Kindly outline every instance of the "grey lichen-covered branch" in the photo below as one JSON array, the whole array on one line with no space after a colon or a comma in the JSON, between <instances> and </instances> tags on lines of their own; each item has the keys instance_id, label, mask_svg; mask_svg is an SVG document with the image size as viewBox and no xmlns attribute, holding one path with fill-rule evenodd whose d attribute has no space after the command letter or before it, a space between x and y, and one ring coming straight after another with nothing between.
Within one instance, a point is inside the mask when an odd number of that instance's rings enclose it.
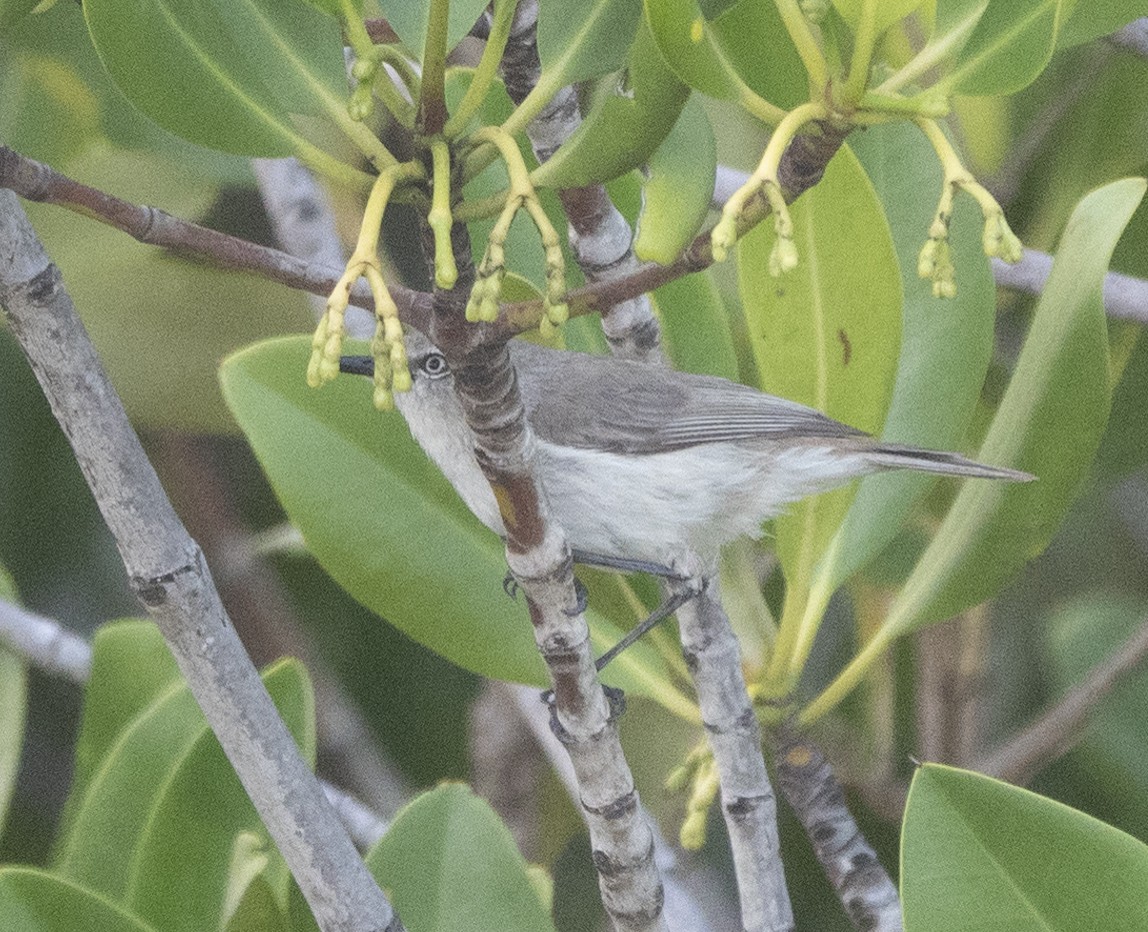
<instances>
[{"instance_id":1,"label":"grey lichen-covered branch","mask_svg":"<svg viewBox=\"0 0 1148 932\"><path fill-rule=\"evenodd\" d=\"M200 550L179 521L156 476L62 284L59 270L51 263L14 194L0 190L0 304L72 448L120 552L134 591L159 627L195 697L323 929L399 931L401 922L369 873L298 751L227 617Z\"/></svg>"},{"instance_id":2,"label":"grey lichen-covered branch","mask_svg":"<svg viewBox=\"0 0 1148 932\"><path fill-rule=\"evenodd\" d=\"M590 284L620 278L637 270L639 263L632 251L633 231L601 183L561 190L557 192L568 219L568 240L577 261ZM661 332L647 293L642 293L600 308L603 332L616 356L644 361L665 361L661 349ZM537 0L519 0L501 67L508 95L519 104L536 85L542 70L536 44ZM578 128L582 120L576 89L569 85L558 92L526 130L539 163L545 162Z\"/></svg>"},{"instance_id":3,"label":"grey lichen-covered branch","mask_svg":"<svg viewBox=\"0 0 1148 932\"><path fill-rule=\"evenodd\" d=\"M782 725L772 733L779 788L806 831L817 858L855 928L864 932L901 932L903 927L900 901L897 889L858 827L846 804L843 791L820 749L807 738Z\"/></svg>"},{"instance_id":4,"label":"grey lichen-covered branch","mask_svg":"<svg viewBox=\"0 0 1148 932\"><path fill-rule=\"evenodd\" d=\"M678 611L683 654L692 675L709 744L719 776L721 807L730 841L742 913L742 926L747 932L792 930L794 923L780 851L777 823L777 803L763 759L760 728L750 700L742 671L739 642L721 605L716 579L709 580L704 590Z\"/></svg>"}]
</instances>

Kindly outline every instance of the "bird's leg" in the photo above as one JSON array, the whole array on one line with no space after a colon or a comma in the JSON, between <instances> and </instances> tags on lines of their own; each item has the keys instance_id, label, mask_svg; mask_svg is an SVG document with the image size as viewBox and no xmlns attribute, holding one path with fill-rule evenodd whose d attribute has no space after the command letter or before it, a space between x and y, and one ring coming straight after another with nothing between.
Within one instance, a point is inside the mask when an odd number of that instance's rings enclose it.
<instances>
[{"instance_id":1,"label":"bird's leg","mask_svg":"<svg viewBox=\"0 0 1148 932\"><path fill-rule=\"evenodd\" d=\"M682 578L682 574L662 564L647 561L635 560L604 555L573 549L572 554L574 562L585 565L608 569L624 573L641 573L671 580Z\"/></svg>"},{"instance_id":2,"label":"bird's leg","mask_svg":"<svg viewBox=\"0 0 1148 932\"><path fill-rule=\"evenodd\" d=\"M573 549L572 556L576 563L628 573L644 573L666 580L671 592L654 612L636 626L621 640L596 660L596 667L599 672L620 653L698 594L704 584L698 576L687 573L653 562L615 557ZM585 608L584 589L579 592L581 608Z\"/></svg>"},{"instance_id":3,"label":"bird's leg","mask_svg":"<svg viewBox=\"0 0 1148 932\"><path fill-rule=\"evenodd\" d=\"M623 638L596 660L595 666L599 672L620 653L630 646L658 624L700 593L701 589L696 580L684 580L679 577L677 581L686 585L672 586L670 593L658 608L645 619L628 632Z\"/></svg>"}]
</instances>

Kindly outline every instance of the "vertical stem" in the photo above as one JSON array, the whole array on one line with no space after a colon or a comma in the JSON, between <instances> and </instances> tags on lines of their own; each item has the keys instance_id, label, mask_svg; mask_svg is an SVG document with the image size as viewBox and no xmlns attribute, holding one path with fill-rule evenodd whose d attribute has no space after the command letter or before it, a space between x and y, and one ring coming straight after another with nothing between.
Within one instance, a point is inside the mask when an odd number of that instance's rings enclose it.
<instances>
[{"instance_id":1,"label":"vertical stem","mask_svg":"<svg viewBox=\"0 0 1148 932\"><path fill-rule=\"evenodd\" d=\"M447 52L447 38L449 14L449 0L431 0L423 59L423 71L420 95L417 128L421 135L432 136L440 134L447 121L447 113L445 97L445 64Z\"/></svg>"},{"instance_id":2,"label":"vertical stem","mask_svg":"<svg viewBox=\"0 0 1148 932\"><path fill-rule=\"evenodd\" d=\"M866 85L873 52L877 36L876 23L879 0L863 0L855 37L854 47L849 71L844 90L844 103L855 104L860 100Z\"/></svg>"}]
</instances>

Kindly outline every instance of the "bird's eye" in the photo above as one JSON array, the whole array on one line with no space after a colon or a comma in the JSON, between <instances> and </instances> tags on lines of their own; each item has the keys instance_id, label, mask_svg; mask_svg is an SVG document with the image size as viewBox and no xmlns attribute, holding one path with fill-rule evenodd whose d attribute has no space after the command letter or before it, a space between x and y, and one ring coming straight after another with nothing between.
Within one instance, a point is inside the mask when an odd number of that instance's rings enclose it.
<instances>
[{"instance_id":1,"label":"bird's eye","mask_svg":"<svg viewBox=\"0 0 1148 932\"><path fill-rule=\"evenodd\" d=\"M449 367L443 355L439 353L430 353L421 361L421 368L424 374L430 378L438 378L446 375L449 371Z\"/></svg>"}]
</instances>

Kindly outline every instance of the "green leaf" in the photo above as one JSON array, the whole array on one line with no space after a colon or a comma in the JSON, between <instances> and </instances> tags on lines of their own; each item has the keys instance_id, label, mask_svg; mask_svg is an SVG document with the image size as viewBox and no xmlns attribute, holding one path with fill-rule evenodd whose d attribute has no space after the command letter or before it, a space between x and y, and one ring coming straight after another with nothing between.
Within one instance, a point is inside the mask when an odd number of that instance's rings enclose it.
<instances>
[{"instance_id":1,"label":"green leaf","mask_svg":"<svg viewBox=\"0 0 1148 932\"><path fill-rule=\"evenodd\" d=\"M367 856L367 866L391 896L397 911L411 930L466 930L470 932L542 932L555 929L548 910L538 897L527 874L527 866L507 828L488 805L463 784L444 784L418 797L400 812L387 834Z\"/></svg>"},{"instance_id":2,"label":"green leaf","mask_svg":"<svg viewBox=\"0 0 1148 932\"><path fill-rule=\"evenodd\" d=\"M99 100L73 63L56 54L44 54L20 49L4 50L7 54L0 75L0 125L3 129L4 143L26 156L60 167L91 143L99 131L101 106Z\"/></svg>"},{"instance_id":3,"label":"green leaf","mask_svg":"<svg viewBox=\"0 0 1148 932\"><path fill-rule=\"evenodd\" d=\"M561 86L591 79L617 70L624 65L641 15L641 0L539 0L537 43L543 75L539 82L551 82Z\"/></svg>"},{"instance_id":4,"label":"green leaf","mask_svg":"<svg viewBox=\"0 0 1148 932\"><path fill-rule=\"evenodd\" d=\"M671 132L689 96L689 90L665 64L645 20L639 23L624 77L604 79L608 87L596 96L577 129L546 162L532 173L531 180L538 187L564 188L582 186L615 178L645 163Z\"/></svg>"},{"instance_id":5,"label":"green leaf","mask_svg":"<svg viewBox=\"0 0 1148 932\"><path fill-rule=\"evenodd\" d=\"M302 0L202 0L193 4L176 0L89 0L83 4L92 38L103 62L125 95L141 110L169 130L193 142L236 154L268 157L298 155L319 168L330 171L332 162L354 175L351 169L319 150L299 128L325 111L331 117L345 110L346 85L339 23ZM314 125L315 138L322 138L330 131Z\"/></svg>"},{"instance_id":6,"label":"green leaf","mask_svg":"<svg viewBox=\"0 0 1148 932\"><path fill-rule=\"evenodd\" d=\"M721 56L738 79L765 100L787 109L807 100L809 96L808 74L774 3L763 3L758 0L740 0L730 9L725 11L707 26Z\"/></svg>"},{"instance_id":7,"label":"green leaf","mask_svg":"<svg viewBox=\"0 0 1148 932\"><path fill-rule=\"evenodd\" d=\"M683 277L662 286L652 293L651 299L661 322L665 345L675 369L698 374L717 375L734 381L738 381L738 365L729 312L711 273L707 271Z\"/></svg>"},{"instance_id":8,"label":"green leaf","mask_svg":"<svg viewBox=\"0 0 1148 932\"><path fill-rule=\"evenodd\" d=\"M1148 15L1148 5L1142 0L1079 0L1058 33L1056 45L1058 50L1074 46L1109 34L1138 18Z\"/></svg>"},{"instance_id":9,"label":"green leaf","mask_svg":"<svg viewBox=\"0 0 1148 932\"><path fill-rule=\"evenodd\" d=\"M941 929L1007 929L1011 932L1097 932L1148 928L1148 847L1123 832L1057 802L976 774L937 765L926 765L917 771L910 790L902 834L901 888L906 932L930 932Z\"/></svg>"},{"instance_id":10,"label":"green leaf","mask_svg":"<svg viewBox=\"0 0 1148 932\"><path fill-rule=\"evenodd\" d=\"M1047 671L1056 692L1062 695L1082 682L1093 667L1107 660L1142 626L1148 614L1148 602L1125 594L1100 591L1081 595L1059 608L1051 619ZM1143 723L1148 715L1148 671L1140 670L1126 674L1091 715L1079 749L1086 755L1090 772L1099 776L1103 785L1117 792L1121 788L1142 800L1148 791L1148 748L1141 739ZM1120 774L1115 780L1104 779L1104 774Z\"/></svg>"},{"instance_id":11,"label":"green leaf","mask_svg":"<svg viewBox=\"0 0 1148 932\"><path fill-rule=\"evenodd\" d=\"M501 583L506 571L504 549L498 537L480 525L411 437L399 415L382 415L372 407L370 380L344 377L318 391L307 388L303 375L310 350L309 336L263 342L225 360L220 375L225 397L291 520L320 564L347 592L420 643L463 668L496 678L542 685L546 678L524 607L506 598ZM643 644L626 651L610 666L607 681L661 699L667 672L652 648ZM601 652L621 635L591 607L587 614L595 646Z\"/></svg>"},{"instance_id":12,"label":"green leaf","mask_svg":"<svg viewBox=\"0 0 1148 932\"><path fill-rule=\"evenodd\" d=\"M1038 480L1028 484L985 481L965 484L933 540L905 586L882 631L882 637L898 636L932 621L947 618L991 596L1026 563L1044 550L1060 523L1090 465L1105 427L1110 403L1106 325L1101 288L1114 245L1146 190L1143 179L1125 179L1096 190L1081 201L1069 222L1057 252L1055 263L1007 390L977 458L981 461L1031 472Z\"/></svg>"},{"instance_id":13,"label":"green leaf","mask_svg":"<svg viewBox=\"0 0 1148 932\"><path fill-rule=\"evenodd\" d=\"M171 774L185 754L208 729L188 688L181 682L172 685L124 730L103 758L100 766L68 803L69 825L54 863L60 875L118 901L125 897L139 844L149 818Z\"/></svg>"},{"instance_id":14,"label":"green leaf","mask_svg":"<svg viewBox=\"0 0 1148 932\"><path fill-rule=\"evenodd\" d=\"M643 203L633 247L635 255L643 261L655 261L664 265L672 263L692 240L703 224L712 200L716 170L716 145L712 128L702 103L694 97L687 102L672 130L650 158L643 182Z\"/></svg>"},{"instance_id":15,"label":"green leaf","mask_svg":"<svg viewBox=\"0 0 1148 932\"><path fill-rule=\"evenodd\" d=\"M22 747L27 706L27 674L22 660L14 654L0 647L0 832L2 832L9 804L15 787ZM17 596L14 583L4 567L0 564L0 599L15 603Z\"/></svg>"},{"instance_id":16,"label":"green leaf","mask_svg":"<svg viewBox=\"0 0 1148 932\"><path fill-rule=\"evenodd\" d=\"M160 632L153 622L144 620L123 620L102 625L96 632L92 646L92 668L85 690L85 699L75 757L74 773L63 824L70 827L94 777L100 770L125 731L141 716L181 683L177 666ZM174 729L174 721L168 721L161 727ZM71 829L64 829L59 837L66 838ZM116 809L113 803L109 812L114 815Z\"/></svg>"},{"instance_id":17,"label":"green leaf","mask_svg":"<svg viewBox=\"0 0 1148 932\"><path fill-rule=\"evenodd\" d=\"M214 735L205 728L185 756L175 761L139 843L127 902L137 914L165 930L195 930L221 928L236 908L254 873L262 873L280 897L285 900L289 876L254 808ZM296 659L284 659L262 674L268 691L306 760L313 763L315 751L314 696L306 671Z\"/></svg>"},{"instance_id":18,"label":"green leaf","mask_svg":"<svg viewBox=\"0 0 1148 932\"><path fill-rule=\"evenodd\" d=\"M829 164L823 180L791 207L800 265L777 279L769 275L768 258L776 238L772 222L767 220L738 242L738 272L743 305L762 390L806 404L861 430L876 432L881 429L896 374L901 332L901 279L891 235L877 194L851 150L844 148ZM777 552L790 587L805 588L813 567L844 517L854 490L847 487L791 505L776 521Z\"/></svg>"},{"instance_id":19,"label":"green leaf","mask_svg":"<svg viewBox=\"0 0 1148 932\"><path fill-rule=\"evenodd\" d=\"M666 62L686 84L710 96L736 101L742 95L743 85L732 65L723 53L711 25L703 17L696 0L644 0L646 16L659 48Z\"/></svg>"},{"instance_id":20,"label":"green leaf","mask_svg":"<svg viewBox=\"0 0 1148 932\"><path fill-rule=\"evenodd\" d=\"M993 0L987 6L957 57L953 70L937 84L946 92L980 96L1012 94L1030 84L1044 69L1051 57L1067 0ZM959 3L961 9L977 4Z\"/></svg>"},{"instance_id":21,"label":"green leaf","mask_svg":"<svg viewBox=\"0 0 1148 932\"><path fill-rule=\"evenodd\" d=\"M3 828L10 801L15 788L22 748L27 707L27 675L23 661L16 655L0 647L0 831Z\"/></svg>"},{"instance_id":22,"label":"green leaf","mask_svg":"<svg viewBox=\"0 0 1148 932\"><path fill-rule=\"evenodd\" d=\"M981 216L972 201L958 201L950 233L958 282L957 296L951 300L933 297L930 282L916 275L917 257L935 210L935 192L941 187L941 172L927 139L912 125L895 124L873 128L851 144L881 199L893 235L905 298L901 352L891 401L881 434L885 441L942 450L959 449L979 397L993 349L995 286L981 246ZM906 470L869 476L863 480L847 516L818 571L818 584L828 593L880 552L894 537L913 507L938 478Z\"/></svg>"},{"instance_id":23,"label":"green leaf","mask_svg":"<svg viewBox=\"0 0 1148 932\"><path fill-rule=\"evenodd\" d=\"M381 5L385 19L409 51L420 61L424 51L428 21L432 0L385 0ZM447 50L452 49L468 34L488 4L488 0L451 0L449 7L447 38Z\"/></svg>"},{"instance_id":24,"label":"green leaf","mask_svg":"<svg viewBox=\"0 0 1148 932\"><path fill-rule=\"evenodd\" d=\"M910 14L923 5L924 0L883 0L876 4L876 27L878 36L892 25ZM834 6L851 28L856 30L864 0L833 0Z\"/></svg>"},{"instance_id":25,"label":"green leaf","mask_svg":"<svg viewBox=\"0 0 1148 932\"><path fill-rule=\"evenodd\" d=\"M0 912L6 928L20 932L73 932L80 929L98 930L102 932L150 932L151 927L114 904L94 893L55 875L35 868L3 867L0 871Z\"/></svg>"}]
</instances>

